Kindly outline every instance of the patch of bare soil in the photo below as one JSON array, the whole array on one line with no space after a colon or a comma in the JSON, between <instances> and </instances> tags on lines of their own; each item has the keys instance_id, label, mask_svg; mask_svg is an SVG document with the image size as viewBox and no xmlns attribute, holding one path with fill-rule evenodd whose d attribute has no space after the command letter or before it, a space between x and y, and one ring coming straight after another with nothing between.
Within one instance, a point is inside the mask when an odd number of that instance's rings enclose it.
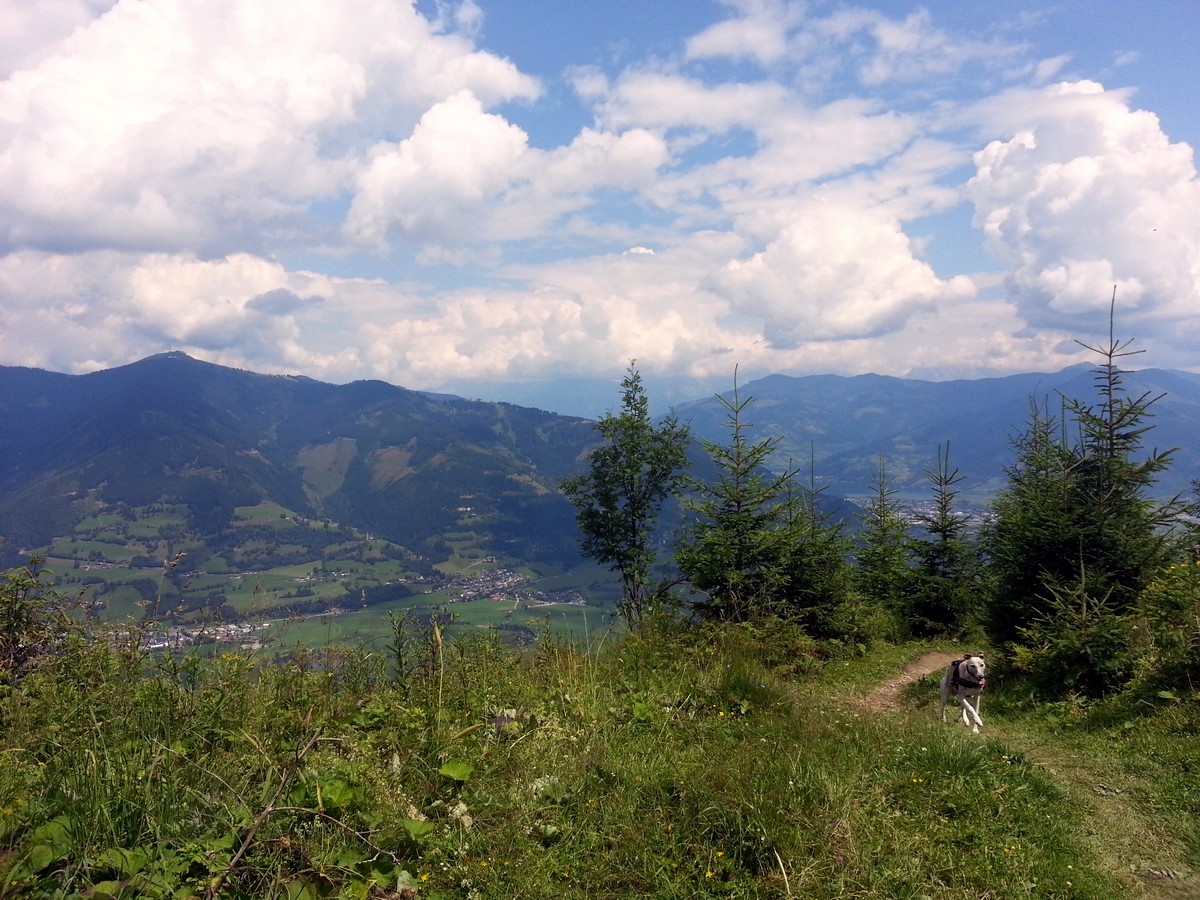
<instances>
[{"instance_id":1,"label":"patch of bare soil","mask_svg":"<svg viewBox=\"0 0 1200 900\"><path fill-rule=\"evenodd\" d=\"M953 654L944 652L930 652L908 663L897 675L881 684L865 697L858 701L860 705L873 712L897 711L901 709L900 695L903 688L928 674L944 670L957 657Z\"/></svg>"},{"instance_id":2,"label":"patch of bare soil","mask_svg":"<svg viewBox=\"0 0 1200 900\"><path fill-rule=\"evenodd\" d=\"M1182 850L1169 834L1163 834L1135 805L1124 786L1110 784L1085 758L1057 746L1052 750L1013 730L988 728L992 735L1011 745L1073 795L1088 814L1086 818L1088 836L1116 881L1128 889L1130 896L1150 900L1185 900L1200 897L1200 880L1181 863ZM856 705L874 712L897 712L905 710L900 694L906 686L933 672L943 671L957 656L945 652L929 652L910 662L898 673L865 696L851 701Z\"/></svg>"}]
</instances>

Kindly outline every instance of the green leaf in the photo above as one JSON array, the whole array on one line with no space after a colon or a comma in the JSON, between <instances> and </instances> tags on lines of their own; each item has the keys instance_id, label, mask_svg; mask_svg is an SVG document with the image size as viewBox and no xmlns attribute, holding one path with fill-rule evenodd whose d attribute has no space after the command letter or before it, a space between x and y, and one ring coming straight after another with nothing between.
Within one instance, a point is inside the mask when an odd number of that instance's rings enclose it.
<instances>
[{"instance_id":1,"label":"green leaf","mask_svg":"<svg viewBox=\"0 0 1200 900\"><path fill-rule=\"evenodd\" d=\"M126 884L120 881L110 880L92 885L84 894L93 900L116 900L120 895Z\"/></svg>"},{"instance_id":2,"label":"green leaf","mask_svg":"<svg viewBox=\"0 0 1200 900\"><path fill-rule=\"evenodd\" d=\"M449 761L441 766L438 773L457 782L463 783L469 780L473 772L473 767L469 764L459 761Z\"/></svg>"},{"instance_id":3,"label":"green leaf","mask_svg":"<svg viewBox=\"0 0 1200 900\"><path fill-rule=\"evenodd\" d=\"M28 839L34 843L50 845L59 855L55 859L61 858L69 851L72 845L70 830L70 820L65 816L59 816L33 830Z\"/></svg>"},{"instance_id":4,"label":"green leaf","mask_svg":"<svg viewBox=\"0 0 1200 900\"><path fill-rule=\"evenodd\" d=\"M357 798L357 790L349 781L341 777L334 777L320 785L320 796L325 807L340 808L348 806Z\"/></svg>"},{"instance_id":5,"label":"green leaf","mask_svg":"<svg viewBox=\"0 0 1200 900\"><path fill-rule=\"evenodd\" d=\"M433 831L435 827L433 823L426 820L418 820L408 819L401 823L405 830L414 841L423 838Z\"/></svg>"},{"instance_id":6,"label":"green leaf","mask_svg":"<svg viewBox=\"0 0 1200 900\"><path fill-rule=\"evenodd\" d=\"M319 895L317 889L308 882L297 880L286 885L285 890L285 897L289 900L318 900Z\"/></svg>"},{"instance_id":7,"label":"green leaf","mask_svg":"<svg viewBox=\"0 0 1200 900\"><path fill-rule=\"evenodd\" d=\"M126 849L122 848L114 848L103 852L97 858L97 862L126 878L130 877L143 869L150 862L152 857L149 852L141 848Z\"/></svg>"},{"instance_id":8,"label":"green leaf","mask_svg":"<svg viewBox=\"0 0 1200 900\"><path fill-rule=\"evenodd\" d=\"M13 875L18 878L24 878L37 873L46 868L63 856L48 844L38 844L31 847L26 855L12 870Z\"/></svg>"}]
</instances>

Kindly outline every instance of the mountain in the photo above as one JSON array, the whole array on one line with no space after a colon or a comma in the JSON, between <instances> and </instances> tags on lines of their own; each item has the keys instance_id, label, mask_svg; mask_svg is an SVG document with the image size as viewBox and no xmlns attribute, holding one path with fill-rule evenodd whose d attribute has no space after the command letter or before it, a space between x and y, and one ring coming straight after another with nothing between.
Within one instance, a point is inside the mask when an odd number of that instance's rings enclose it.
<instances>
[{"instance_id":1,"label":"mountain","mask_svg":"<svg viewBox=\"0 0 1200 900\"><path fill-rule=\"evenodd\" d=\"M580 563L573 511L555 485L577 471L597 437L592 421L509 404L412 391L374 380L335 386L302 377L262 375L200 362L181 353L168 353L84 376L0 366L0 565L17 565L28 550L43 550L61 566L109 565L129 571L104 573L112 592L135 581L142 600L162 594L141 575L184 549L195 571L226 578L223 597L236 595L229 580L244 572L289 572L270 597L283 606L310 588L296 579L321 568L330 583L358 563L369 569L384 559L391 568L340 579L341 597L423 583L489 556L509 567L562 572ZM937 382L879 376L769 376L739 387L753 401L743 416L751 440L778 437L775 463L811 471L827 502L871 493L881 456L896 489L908 499L929 496L923 473L947 444L963 499L982 504L1000 488L1033 400L1059 412L1060 394L1090 402L1096 399L1093 368L1083 365L1056 372ZM1145 369L1125 376L1129 395L1164 395L1152 408L1148 447L1179 447L1174 464L1158 485L1162 494L1184 492L1200 474L1200 374ZM715 397L675 407L697 436L721 443L729 441L725 410ZM708 480L717 475L704 459L692 474ZM242 606L260 602L246 591Z\"/></svg>"},{"instance_id":2,"label":"mountain","mask_svg":"<svg viewBox=\"0 0 1200 900\"><path fill-rule=\"evenodd\" d=\"M738 387L739 396L753 400L743 416L752 440L777 437L776 465L797 464L807 473L810 461L817 481L838 497L872 493L881 457L897 491L911 495L928 493L923 471L936 462L939 445L949 445L951 465L964 477L958 489L966 496L984 500L1004 485L1004 469L1013 462L1012 439L1024 430L1033 401L1059 415L1063 396L1097 405L1093 366L1079 365L1054 373L1034 373L983 379L933 382L876 375L794 377L775 374ZM1145 424L1154 426L1145 437L1146 450L1178 448L1171 468L1157 485L1164 496L1188 490L1192 479L1200 479L1200 375L1180 371L1149 369L1127 373L1122 380L1130 398L1164 395L1153 406ZM678 417L690 422L696 435L719 443L728 440L727 411L715 397L677 407Z\"/></svg>"},{"instance_id":3,"label":"mountain","mask_svg":"<svg viewBox=\"0 0 1200 900\"><path fill-rule=\"evenodd\" d=\"M301 377L269 376L212 365L175 352L87 375L67 375L26 368L0 366L0 526L4 562L15 565L22 550L44 546L60 535L71 534L83 518L114 510L164 505L186 510L186 527L198 535L217 536L228 529L238 509L271 503L304 517L334 521L437 559L447 552L433 545L467 519L481 547L520 559L578 559L572 509L556 490L556 482L574 471L596 436L591 422L501 403L487 403L416 392L371 380L336 386Z\"/></svg>"}]
</instances>

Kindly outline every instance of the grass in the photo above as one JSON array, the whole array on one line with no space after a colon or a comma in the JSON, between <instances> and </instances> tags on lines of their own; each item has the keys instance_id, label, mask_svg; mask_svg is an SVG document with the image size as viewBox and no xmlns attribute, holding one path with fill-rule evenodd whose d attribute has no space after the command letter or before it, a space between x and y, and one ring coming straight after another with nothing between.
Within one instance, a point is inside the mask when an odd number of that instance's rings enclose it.
<instances>
[{"instance_id":1,"label":"grass","mask_svg":"<svg viewBox=\"0 0 1200 900\"><path fill-rule=\"evenodd\" d=\"M811 641L786 629L654 627L624 636L592 629L579 644L544 626L535 649L511 650L489 629L473 628L452 639L432 624L392 635L392 650L374 653L333 648L266 660L247 653L154 657L102 642L78 644L0 693L0 894L7 897L390 897L555 897L1117 898L1131 896L1086 828L1077 794L1006 739L984 738L919 717L868 714L847 699L897 670L917 647L885 648L868 659L819 659ZM1092 721L1093 736L1061 733L1064 747L1082 754L1121 733L1101 771L1134 773L1149 757L1179 770L1137 801L1149 821L1176 826L1178 791L1194 789L1191 753L1166 738L1196 725L1182 703L1141 718L1133 728ZM1061 735L1043 723L1028 727L1053 747Z\"/></svg>"},{"instance_id":2,"label":"grass","mask_svg":"<svg viewBox=\"0 0 1200 900\"><path fill-rule=\"evenodd\" d=\"M999 737L1013 757L1027 760L1053 780L1070 800L1082 822L1087 843L1101 859L1101 868L1131 896L1190 898L1198 894L1194 872L1200 867L1200 749L1193 737L1200 733L1200 715L1194 697L1121 695L1105 701L1085 701L1077 697L1059 702L1036 701L1015 684L1006 684L1003 676L993 679L985 709L986 731ZM937 693L938 675L931 675L911 685L905 693L910 709L921 707L924 716Z\"/></svg>"}]
</instances>

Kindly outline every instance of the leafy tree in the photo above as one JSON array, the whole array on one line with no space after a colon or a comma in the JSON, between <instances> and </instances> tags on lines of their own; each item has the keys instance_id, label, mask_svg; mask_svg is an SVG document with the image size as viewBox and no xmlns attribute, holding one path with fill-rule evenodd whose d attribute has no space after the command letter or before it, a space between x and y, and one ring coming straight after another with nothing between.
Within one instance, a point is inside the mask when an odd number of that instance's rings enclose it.
<instances>
[{"instance_id":1,"label":"leafy tree","mask_svg":"<svg viewBox=\"0 0 1200 900\"><path fill-rule=\"evenodd\" d=\"M912 572L912 588L907 594L904 606L912 630L916 635L959 634L973 621L977 612L977 553L967 533L967 517L953 509L958 491L954 488L962 479L957 468L951 469L949 444L944 449L939 445L936 467L927 468L923 474L934 490L932 510L916 517L927 534L912 541L912 552L915 562Z\"/></svg>"},{"instance_id":2,"label":"leafy tree","mask_svg":"<svg viewBox=\"0 0 1200 900\"><path fill-rule=\"evenodd\" d=\"M1173 450L1140 453L1151 406L1158 398L1145 393L1133 398L1124 391L1120 361L1136 352L1128 349L1130 342L1113 339L1111 317L1109 343L1096 347L1085 346L1103 357L1095 372L1098 404L1063 398L1063 415L1056 417L1034 404L1026 431L1014 441L1018 460L1008 471L1008 485L993 502L993 518L982 535L993 589L985 623L990 637L1004 647L1017 643L1022 630L1054 613L1057 597L1076 597L1084 585L1091 600L1117 616L1127 613L1168 556L1169 546L1164 530L1178 510L1175 501L1161 503L1148 496L1158 474L1168 467ZM1074 441L1067 439L1068 423L1079 435Z\"/></svg>"},{"instance_id":3,"label":"leafy tree","mask_svg":"<svg viewBox=\"0 0 1200 900\"><path fill-rule=\"evenodd\" d=\"M690 429L671 415L654 424L649 414L649 404L640 375L632 361L622 382L622 406L619 414L607 413L596 425L605 443L589 455L590 470L567 479L560 486L575 507L581 535L581 552L620 574L623 594L617 611L631 627L639 624L645 611L662 597L671 584L664 580L652 584L651 572L657 557L654 549L656 524L664 501L679 489L687 463Z\"/></svg>"}]
</instances>

